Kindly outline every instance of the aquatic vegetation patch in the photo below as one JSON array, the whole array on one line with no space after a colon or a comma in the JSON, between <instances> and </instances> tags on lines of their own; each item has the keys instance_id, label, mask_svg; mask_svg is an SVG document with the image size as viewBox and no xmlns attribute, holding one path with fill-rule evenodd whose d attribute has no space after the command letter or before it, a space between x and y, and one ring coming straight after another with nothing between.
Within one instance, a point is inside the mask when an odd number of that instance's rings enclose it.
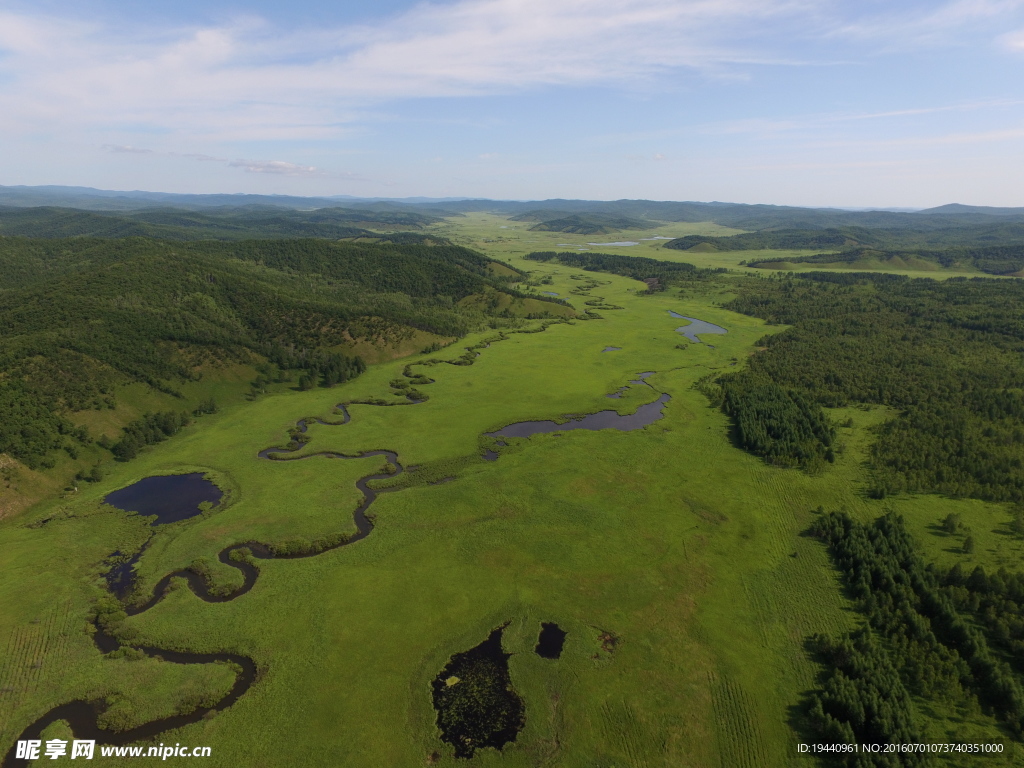
<instances>
[{"instance_id":1,"label":"aquatic vegetation patch","mask_svg":"<svg viewBox=\"0 0 1024 768\"><path fill-rule=\"evenodd\" d=\"M453 655L432 683L434 707L437 713L437 724L443 740L454 747L456 757L471 758L477 749L492 747L499 750L514 740L525 725L525 704L512 685L508 664L511 655L503 651L501 641L504 626L492 631L487 639L472 649Z\"/></svg>"}]
</instances>

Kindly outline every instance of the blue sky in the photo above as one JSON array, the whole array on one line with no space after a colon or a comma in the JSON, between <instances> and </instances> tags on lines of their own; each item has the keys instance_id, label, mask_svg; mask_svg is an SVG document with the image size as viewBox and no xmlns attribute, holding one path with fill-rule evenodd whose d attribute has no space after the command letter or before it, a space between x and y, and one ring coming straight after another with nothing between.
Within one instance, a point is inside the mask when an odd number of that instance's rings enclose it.
<instances>
[{"instance_id":1,"label":"blue sky","mask_svg":"<svg viewBox=\"0 0 1024 768\"><path fill-rule=\"evenodd\" d=\"M930 206L949 202L1024 206L1024 0L888 1L864 0L517 0L241 2L181 0L0 0L0 184L58 184L184 192L248 192L316 195L637 198L844 206Z\"/></svg>"}]
</instances>

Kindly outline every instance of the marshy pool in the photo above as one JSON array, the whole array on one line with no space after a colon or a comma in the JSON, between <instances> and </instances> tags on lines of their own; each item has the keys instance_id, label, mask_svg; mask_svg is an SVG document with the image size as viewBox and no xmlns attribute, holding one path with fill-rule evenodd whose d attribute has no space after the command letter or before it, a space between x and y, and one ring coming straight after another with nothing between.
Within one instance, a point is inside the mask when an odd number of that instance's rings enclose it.
<instances>
[{"instance_id":1,"label":"marshy pool","mask_svg":"<svg viewBox=\"0 0 1024 768\"><path fill-rule=\"evenodd\" d=\"M612 428L622 431L629 431L643 428L662 418L665 404L672 398L667 394L662 394L656 401L640 406L633 414L621 415L613 410L606 410L573 419L561 424L550 420L517 422L494 432L485 434L490 437L529 437L536 434L569 431L581 429L596 430Z\"/></svg>"},{"instance_id":2,"label":"marshy pool","mask_svg":"<svg viewBox=\"0 0 1024 768\"><path fill-rule=\"evenodd\" d=\"M131 485L108 494L104 499L104 503L125 511L135 512L143 516L156 516L153 526L180 521L199 515L201 511L199 505L205 501L215 505L220 502L224 494L217 485L204 477L203 473L153 476L145 478Z\"/></svg>"},{"instance_id":3,"label":"marshy pool","mask_svg":"<svg viewBox=\"0 0 1024 768\"><path fill-rule=\"evenodd\" d=\"M673 311L669 310L670 317L688 320L691 324L674 329L695 343L702 343L698 337L701 334L727 334L727 329L695 318L684 316Z\"/></svg>"}]
</instances>

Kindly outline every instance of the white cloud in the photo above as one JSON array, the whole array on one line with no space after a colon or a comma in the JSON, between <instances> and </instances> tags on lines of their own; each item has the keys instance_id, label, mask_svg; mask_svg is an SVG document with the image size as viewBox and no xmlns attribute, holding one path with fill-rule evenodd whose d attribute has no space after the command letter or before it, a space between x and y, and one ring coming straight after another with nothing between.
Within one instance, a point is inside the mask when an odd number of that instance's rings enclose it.
<instances>
[{"instance_id":1,"label":"white cloud","mask_svg":"<svg viewBox=\"0 0 1024 768\"><path fill-rule=\"evenodd\" d=\"M162 151L128 145L116 145L106 144L101 148L112 153L185 158L202 162L213 162L224 163L229 167L242 169L249 173L256 173L295 176L326 175L314 166L305 166L289 162L276 160L270 161L240 159L229 161L224 158L198 153L183 153L168 151ZM346 177L357 178L354 174L339 174Z\"/></svg>"},{"instance_id":2,"label":"white cloud","mask_svg":"<svg viewBox=\"0 0 1024 768\"><path fill-rule=\"evenodd\" d=\"M243 168L246 172L295 176L305 176L318 174L317 168L310 166L304 166L282 161L235 160L227 164L232 167Z\"/></svg>"},{"instance_id":3,"label":"white cloud","mask_svg":"<svg viewBox=\"0 0 1024 768\"><path fill-rule=\"evenodd\" d=\"M973 28L984 27L1003 18L1015 15L1024 5L1024 0L952 0L944 3L925 2L921 7L902 7L893 3L893 10L878 14L867 15L862 19L838 26L831 35L883 42L900 47L949 44L961 39Z\"/></svg>"},{"instance_id":4,"label":"white cloud","mask_svg":"<svg viewBox=\"0 0 1024 768\"><path fill-rule=\"evenodd\" d=\"M546 85L610 83L628 84L682 67L710 71L733 63L772 58L752 41L755 23L797 17L824 0L461 0L449 5L422 4L375 27L282 31L252 20L217 28L183 29L137 34L86 23L0 12L0 97L5 105L0 127L29 134L43 126L76 125L102 128L122 125L230 139L325 138L335 136L367 106L384 100L506 92Z\"/></svg>"},{"instance_id":5,"label":"white cloud","mask_svg":"<svg viewBox=\"0 0 1024 768\"><path fill-rule=\"evenodd\" d=\"M1005 48L1015 52L1024 52L1024 29L1020 29L1000 36L999 43Z\"/></svg>"},{"instance_id":6,"label":"white cloud","mask_svg":"<svg viewBox=\"0 0 1024 768\"><path fill-rule=\"evenodd\" d=\"M825 35L880 41L954 36L966 25L1000 19L1024 6L1024 0L955 0L939 5L922 1L913 10L855 18L862 5L825 0L459 0L446 4L426 3L374 25L284 31L251 17L217 27L148 30L110 29L99 24L0 11L0 135L37 136L43 131L88 130L122 138L141 132L164 134L168 143L337 138L363 119L372 105L392 99L469 96L565 85L617 85L632 89L645 88L683 70L714 77L741 77L752 64L800 64L790 54ZM1005 46L1024 47L1023 32L1007 36Z\"/></svg>"},{"instance_id":7,"label":"white cloud","mask_svg":"<svg viewBox=\"0 0 1024 768\"><path fill-rule=\"evenodd\" d=\"M867 122L883 123L889 125L907 125L940 129L946 124L933 119L935 115L945 114L949 115L1004 110L1024 106L1024 101L1016 99L996 99L878 112L848 113L808 113L772 119L752 118L702 124L695 127L695 131L707 136L750 135L764 139L797 135L820 138L826 130L831 133L844 130L843 126ZM991 131L964 134L965 138L956 142L969 143L969 136L990 137ZM912 143L924 140L917 138L905 140ZM941 141L953 142L952 138Z\"/></svg>"},{"instance_id":8,"label":"white cloud","mask_svg":"<svg viewBox=\"0 0 1024 768\"><path fill-rule=\"evenodd\" d=\"M142 154L147 155L158 154L155 150L140 148L128 145L113 145L107 144L102 147L103 149L114 153L137 154Z\"/></svg>"}]
</instances>

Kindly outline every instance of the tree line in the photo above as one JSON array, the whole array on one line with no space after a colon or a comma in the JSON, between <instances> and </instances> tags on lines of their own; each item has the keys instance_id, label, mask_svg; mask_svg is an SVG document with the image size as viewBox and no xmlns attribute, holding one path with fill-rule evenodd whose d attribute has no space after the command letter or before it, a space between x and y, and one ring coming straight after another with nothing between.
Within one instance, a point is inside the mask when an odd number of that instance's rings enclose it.
<instances>
[{"instance_id":1,"label":"tree line","mask_svg":"<svg viewBox=\"0 0 1024 768\"><path fill-rule=\"evenodd\" d=\"M881 249L874 247L845 249L838 253L823 253L800 256L789 256L761 259L748 263L753 267L767 269L779 268L779 264L849 264L868 259L881 261L904 260L912 259L930 261L944 268L974 268L989 274L1000 275L1012 275L1024 270L1024 244L954 247L942 250L924 249L905 250Z\"/></svg>"},{"instance_id":2,"label":"tree line","mask_svg":"<svg viewBox=\"0 0 1024 768\"><path fill-rule=\"evenodd\" d=\"M647 282L649 291L659 291L672 284L701 279L727 271L723 269L708 270L700 269L691 263L665 261L648 258L591 252L563 252L546 251L529 253L524 258L535 261L546 262L554 261L563 265L589 271L607 272Z\"/></svg>"},{"instance_id":3,"label":"tree line","mask_svg":"<svg viewBox=\"0 0 1024 768\"><path fill-rule=\"evenodd\" d=\"M745 423L740 433L764 436L742 445L760 455L803 463L809 453L824 456L831 447L827 430L809 427L828 421L821 408L866 404L890 406L900 412L878 429L871 450L872 494L879 498L904 491L931 492L996 501L1024 501L1024 366L1024 281L956 278L944 282L891 275L805 272L798 277L746 278L737 281L739 296L724 307L791 328L763 337L743 370L720 378L721 386L746 391L772 383L795 400L783 410L766 408L755 399L733 396L728 405L735 424ZM798 427L788 424L799 411Z\"/></svg>"},{"instance_id":4,"label":"tree line","mask_svg":"<svg viewBox=\"0 0 1024 768\"><path fill-rule=\"evenodd\" d=\"M836 564L867 622L866 628L839 638L815 637L814 644L829 667L824 685L808 699L809 724L821 737L842 742L912 743L921 741L916 715L909 695L992 711L1019 739L1024 733L1024 693L1019 676L991 641L1001 630L978 626L964 605L978 612L985 601L1011 600L1024 581L1021 576L1002 576L994 586L985 580L983 571L966 578L956 567L947 573L921 560L900 516L890 513L869 524L859 523L844 512L822 513L810 530L828 544ZM910 755L880 756L895 762L846 762L851 765L916 765L922 757Z\"/></svg>"}]
</instances>

